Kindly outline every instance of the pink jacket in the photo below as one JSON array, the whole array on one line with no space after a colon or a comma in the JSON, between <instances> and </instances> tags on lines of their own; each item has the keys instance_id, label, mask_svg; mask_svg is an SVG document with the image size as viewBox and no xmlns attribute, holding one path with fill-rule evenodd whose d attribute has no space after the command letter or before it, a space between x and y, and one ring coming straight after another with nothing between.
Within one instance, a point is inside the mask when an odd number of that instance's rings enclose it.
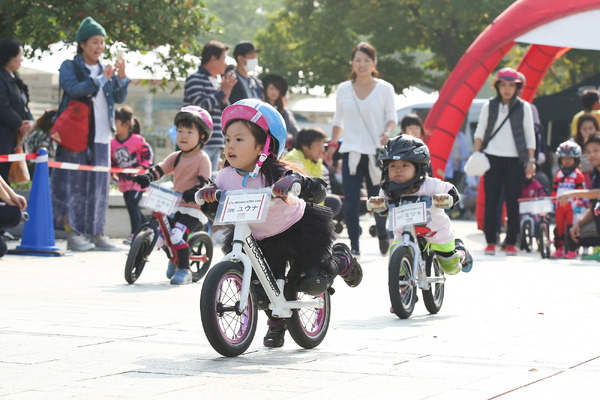
<instances>
[{"instance_id":1,"label":"pink jacket","mask_svg":"<svg viewBox=\"0 0 600 400\"><path fill-rule=\"evenodd\" d=\"M142 136L138 134L131 134L125 141L121 142L115 137L111 142L111 166L119 168L133 168L142 167L145 169L149 168L153 161L153 153L151 148ZM139 185L133 182L133 174L118 173L119 181L119 188L120 192L132 191L144 191L147 189L141 189Z\"/></svg>"}]
</instances>

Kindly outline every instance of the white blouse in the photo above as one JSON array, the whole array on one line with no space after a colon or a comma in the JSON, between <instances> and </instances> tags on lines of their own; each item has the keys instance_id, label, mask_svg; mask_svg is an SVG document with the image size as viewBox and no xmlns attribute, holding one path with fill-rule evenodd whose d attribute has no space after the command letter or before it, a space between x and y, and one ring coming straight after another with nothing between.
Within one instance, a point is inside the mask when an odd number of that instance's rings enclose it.
<instances>
[{"instance_id":1,"label":"white blouse","mask_svg":"<svg viewBox=\"0 0 600 400\"><path fill-rule=\"evenodd\" d=\"M393 86L389 83L380 79L376 79L376 85L368 96L364 99L359 99L355 94L351 81L346 81L339 85L337 92L336 105L336 111L334 117L333 125L342 128L340 153L355 151L364 154L376 154L376 150L380 145L380 135L384 132L386 123L391 120L397 123L397 114L395 109L394 90Z\"/></svg>"},{"instance_id":2,"label":"white blouse","mask_svg":"<svg viewBox=\"0 0 600 400\"><path fill-rule=\"evenodd\" d=\"M510 120L507 120L502 126L498 132L492 139L484 150L484 153L495 156L504 157L519 157L512 131ZM525 140L527 149L535 149L535 138L532 109L529 103L523 101L523 109L524 113L523 122ZM474 138L483 140L487 126L489 111L489 102L483 104ZM507 116L509 110L508 105L500 104L498 115L495 125L491 133L493 133Z\"/></svg>"}]
</instances>

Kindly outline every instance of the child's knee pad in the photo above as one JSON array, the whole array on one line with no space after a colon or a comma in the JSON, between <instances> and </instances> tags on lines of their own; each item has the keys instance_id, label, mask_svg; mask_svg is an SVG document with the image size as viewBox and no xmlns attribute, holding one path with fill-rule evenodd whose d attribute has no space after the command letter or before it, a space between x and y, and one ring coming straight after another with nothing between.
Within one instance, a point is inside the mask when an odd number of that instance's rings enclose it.
<instances>
[{"instance_id":1,"label":"child's knee pad","mask_svg":"<svg viewBox=\"0 0 600 400\"><path fill-rule=\"evenodd\" d=\"M448 257L443 256L439 254L437 256L438 261L442 270L449 275L454 275L460 272L462 267L461 265L460 254L457 252Z\"/></svg>"},{"instance_id":2,"label":"child's knee pad","mask_svg":"<svg viewBox=\"0 0 600 400\"><path fill-rule=\"evenodd\" d=\"M179 222L177 222L173 228L172 228L170 237L172 245L175 246L179 246L185 243L184 236L187 230L186 226Z\"/></svg>"}]
</instances>

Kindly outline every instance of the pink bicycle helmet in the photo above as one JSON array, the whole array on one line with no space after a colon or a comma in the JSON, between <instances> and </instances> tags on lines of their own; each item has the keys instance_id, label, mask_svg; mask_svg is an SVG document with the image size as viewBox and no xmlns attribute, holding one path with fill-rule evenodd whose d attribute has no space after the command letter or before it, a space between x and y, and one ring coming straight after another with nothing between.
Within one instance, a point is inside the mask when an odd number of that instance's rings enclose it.
<instances>
[{"instance_id":1,"label":"pink bicycle helmet","mask_svg":"<svg viewBox=\"0 0 600 400\"><path fill-rule=\"evenodd\" d=\"M514 69L509 67L506 67L499 70L497 75L497 79L495 81L493 87L497 87L498 82L502 81L511 82L517 83L522 85L523 83L522 77L520 76L519 72Z\"/></svg>"},{"instance_id":2,"label":"pink bicycle helmet","mask_svg":"<svg viewBox=\"0 0 600 400\"><path fill-rule=\"evenodd\" d=\"M285 148L287 137L287 130L285 122L280 113L270 105L262 101L255 99L242 99L224 109L222 116L222 126L226 129L230 121L238 119L248 120L256 124L264 130L267 135L267 139L261 154L255 168L249 175L252 178L256 178L260 169L266 158L270 155L269 146L272 137L277 143L277 154L273 154L273 158L278 159L280 158Z\"/></svg>"},{"instance_id":3,"label":"pink bicycle helmet","mask_svg":"<svg viewBox=\"0 0 600 400\"><path fill-rule=\"evenodd\" d=\"M213 123L212 118L208 112L199 106L189 105L181 108L174 118L174 125L177 126L178 122L185 120L189 120L195 123L199 127L200 135L200 140L199 144L204 144L211 138L213 131Z\"/></svg>"}]
</instances>

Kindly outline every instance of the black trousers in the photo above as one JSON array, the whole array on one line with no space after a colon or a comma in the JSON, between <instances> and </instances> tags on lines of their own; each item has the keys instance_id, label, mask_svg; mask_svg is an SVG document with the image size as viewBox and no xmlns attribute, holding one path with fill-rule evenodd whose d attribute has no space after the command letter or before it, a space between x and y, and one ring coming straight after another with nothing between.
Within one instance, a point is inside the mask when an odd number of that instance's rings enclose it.
<instances>
[{"instance_id":1,"label":"black trousers","mask_svg":"<svg viewBox=\"0 0 600 400\"><path fill-rule=\"evenodd\" d=\"M524 168L518 157L502 157L487 155L490 163L490 168L484 176L485 205L484 220L484 231L486 238L488 244L497 244L497 213L498 205L502 189L504 189L507 214L507 220L506 245L515 245L519 231L519 207L518 200L521 194L524 177Z\"/></svg>"}]
</instances>

